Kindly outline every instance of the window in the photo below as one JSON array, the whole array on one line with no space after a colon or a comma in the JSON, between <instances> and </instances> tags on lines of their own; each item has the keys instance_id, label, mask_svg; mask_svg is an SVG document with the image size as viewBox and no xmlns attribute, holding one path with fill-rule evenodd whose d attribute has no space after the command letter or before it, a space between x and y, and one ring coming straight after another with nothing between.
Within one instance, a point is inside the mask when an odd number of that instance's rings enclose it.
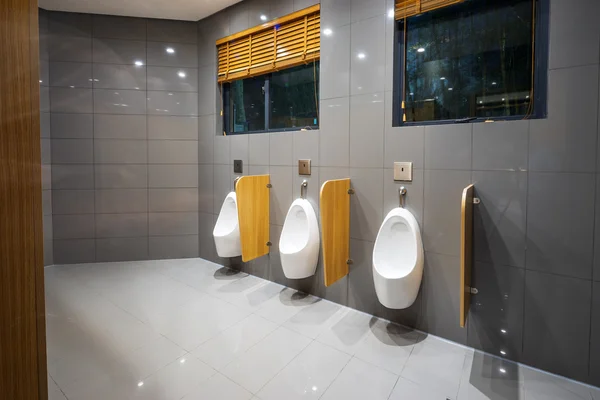
<instances>
[{"instance_id":1,"label":"window","mask_svg":"<svg viewBox=\"0 0 600 400\"><path fill-rule=\"evenodd\" d=\"M319 62L315 61L307 64L285 69L268 74L237 80L223 85L224 129L227 134L273 131L312 129L318 129L319 79Z\"/></svg>"},{"instance_id":2,"label":"window","mask_svg":"<svg viewBox=\"0 0 600 400\"><path fill-rule=\"evenodd\" d=\"M547 0L472 0L398 20L396 35L394 125L435 122L460 122L493 119L544 117L546 109L547 41Z\"/></svg>"}]
</instances>

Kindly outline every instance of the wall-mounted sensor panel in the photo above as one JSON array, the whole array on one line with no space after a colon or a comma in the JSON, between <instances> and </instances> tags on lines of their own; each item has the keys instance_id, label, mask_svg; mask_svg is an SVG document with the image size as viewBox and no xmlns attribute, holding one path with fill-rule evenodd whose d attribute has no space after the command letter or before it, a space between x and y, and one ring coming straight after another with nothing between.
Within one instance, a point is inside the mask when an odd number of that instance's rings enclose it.
<instances>
[{"instance_id":1,"label":"wall-mounted sensor panel","mask_svg":"<svg viewBox=\"0 0 600 400\"><path fill-rule=\"evenodd\" d=\"M298 161L298 165L299 175L311 175L311 160L309 159L301 159L299 160Z\"/></svg>"},{"instance_id":2,"label":"wall-mounted sensor panel","mask_svg":"<svg viewBox=\"0 0 600 400\"><path fill-rule=\"evenodd\" d=\"M243 165L242 160L234 160L234 173L243 173Z\"/></svg>"},{"instance_id":3,"label":"wall-mounted sensor panel","mask_svg":"<svg viewBox=\"0 0 600 400\"><path fill-rule=\"evenodd\" d=\"M412 170L412 162L394 162L394 180L399 181L412 182L413 177Z\"/></svg>"}]
</instances>

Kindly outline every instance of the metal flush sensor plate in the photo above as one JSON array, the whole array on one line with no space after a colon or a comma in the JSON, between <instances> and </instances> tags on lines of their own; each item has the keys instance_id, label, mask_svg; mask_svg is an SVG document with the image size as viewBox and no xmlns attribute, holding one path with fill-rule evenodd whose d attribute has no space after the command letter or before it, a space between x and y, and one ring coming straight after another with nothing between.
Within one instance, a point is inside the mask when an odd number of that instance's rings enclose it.
<instances>
[{"instance_id":1,"label":"metal flush sensor plate","mask_svg":"<svg viewBox=\"0 0 600 400\"><path fill-rule=\"evenodd\" d=\"M413 177L412 170L412 162L394 162L394 181L412 182Z\"/></svg>"},{"instance_id":2,"label":"metal flush sensor plate","mask_svg":"<svg viewBox=\"0 0 600 400\"><path fill-rule=\"evenodd\" d=\"M234 168L234 173L243 173L243 164L242 160L234 160L233 166Z\"/></svg>"},{"instance_id":3,"label":"metal flush sensor plate","mask_svg":"<svg viewBox=\"0 0 600 400\"><path fill-rule=\"evenodd\" d=\"M301 159L299 160L298 161L298 167L299 175L311 175L311 160L309 159Z\"/></svg>"}]
</instances>

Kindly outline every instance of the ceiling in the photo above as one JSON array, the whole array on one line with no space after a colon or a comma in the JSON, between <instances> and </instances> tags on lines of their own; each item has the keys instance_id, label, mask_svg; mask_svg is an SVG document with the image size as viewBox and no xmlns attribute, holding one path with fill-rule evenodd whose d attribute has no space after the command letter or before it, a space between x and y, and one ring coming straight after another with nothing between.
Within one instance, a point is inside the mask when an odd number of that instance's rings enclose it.
<instances>
[{"instance_id":1,"label":"ceiling","mask_svg":"<svg viewBox=\"0 0 600 400\"><path fill-rule=\"evenodd\" d=\"M231 5L236 3L241 0L39 0L39 7L49 10L127 16L182 20L193 21L197 21Z\"/></svg>"}]
</instances>

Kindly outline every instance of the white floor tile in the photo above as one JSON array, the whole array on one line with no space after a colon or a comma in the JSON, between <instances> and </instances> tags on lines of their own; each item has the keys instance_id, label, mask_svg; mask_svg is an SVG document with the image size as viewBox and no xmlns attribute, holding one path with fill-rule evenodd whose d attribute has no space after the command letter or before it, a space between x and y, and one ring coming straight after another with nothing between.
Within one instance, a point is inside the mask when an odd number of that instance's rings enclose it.
<instances>
[{"instance_id":1,"label":"white floor tile","mask_svg":"<svg viewBox=\"0 0 600 400\"><path fill-rule=\"evenodd\" d=\"M401 374L404 378L424 386L435 386L448 397L453 398L457 397L465 356L465 349L450 343L437 339L430 335L420 342L416 344Z\"/></svg>"},{"instance_id":2,"label":"white floor tile","mask_svg":"<svg viewBox=\"0 0 600 400\"><path fill-rule=\"evenodd\" d=\"M271 298L263 304L263 306L255 313L269 320L278 324L281 324L305 308L315 303L318 299L313 296L304 294L288 288L284 288L278 295Z\"/></svg>"},{"instance_id":3,"label":"white floor tile","mask_svg":"<svg viewBox=\"0 0 600 400\"><path fill-rule=\"evenodd\" d=\"M362 400L366 399L373 400L387 400L398 378L398 376L360 360L353 358L346 366L324 394L322 400Z\"/></svg>"},{"instance_id":4,"label":"white floor tile","mask_svg":"<svg viewBox=\"0 0 600 400\"><path fill-rule=\"evenodd\" d=\"M289 400L316 399L320 398L329 386L348 362L351 356L320 343L314 341L305 349L264 387L258 394L262 400L276 400L285 399Z\"/></svg>"},{"instance_id":5,"label":"white floor tile","mask_svg":"<svg viewBox=\"0 0 600 400\"><path fill-rule=\"evenodd\" d=\"M301 310L286 321L283 326L314 339L322 332L329 327L340 318L342 313L346 312L345 308L337 304L325 300L321 300Z\"/></svg>"},{"instance_id":6,"label":"white floor tile","mask_svg":"<svg viewBox=\"0 0 600 400\"><path fill-rule=\"evenodd\" d=\"M277 325L257 315L251 315L236 324L220 333L216 336L200 345L197 349L193 351L193 355L212 367L218 370L225 366L276 329Z\"/></svg>"},{"instance_id":7,"label":"white floor tile","mask_svg":"<svg viewBox=\"0 0 600 400\"><path fill-rule=\"evenodd\" d=\"M374 317L348 308L340 317L339 319L317 336L316 340L320 342L331 346L337 349L352 355L354 354L362 341L370 331L370 322Z\"/></svg>"},{"instance_id":8,"label":"white floor tile","mask_svg":"<svg viewBox=\"0 0 600 400\"><path fill-rule=\"evenodd\" d=\"M523 383L527 400L584 400L589 400L592 398L591 389L578 383L559 376L551 375L535 369L523 366L522 368L523 374Z\"/></svg>"},{"instance_id":9,"label":"white floor tile","mask_svg":"<svg viewBox=\"0 0 600 400\"><path fill-rule=\"evenodd\" d=\"M356 349L355 357L387 370L398 375L402 372L403 368L411 353L414 345L417 340L422 334L399 325L393 324L383 320L379 320L371 325L370 331Z\"/></svg>"},{"instance_id":10,"label":"white floor tile","mask_svg":"<svg viewBox=\"0 0 600 400\"><path fill-rule=\"evenodd\" d=\"M454 400L454 398L450 398L441 392L437 391L434 386L421 386L404 378L400 377L397 382L388 400Z\"/></svg>"},{"instance_id":11,"label":"white floor tile","mask_svg":"<svg viewBox=\"0 0 600 400\"><path fill-rule=\"evenodd\" d=\"M249 392L218 372L206 381L202 383L185 396L182 400L246 400L251 399L253 395Z\"/></svg>"},{"instance_id":12,"label":"white floor tile","mask_svg":"<svg viewBox=\"0 0 600 400\"><path fill-rule=\"evenodd\" d=\"M253 347L226 366L220 371L225 375L251 392L255 394L286 365L306 347L311 340L286 328L280 327Z\"/></svg>"},{"instance_id":13,"label":"white floor tile","mask_svg":"<svg viewBox=\"0 0 600 400\"><path fill-rule=\"evenodd\" d=\"M265 303L271 299L277 297L284 288L284 286L271 282L262 281L262 284L253 286L243 291L236 294L230 292L227 296L222 298L233 304L249 311L254 312L264 306Z\"/></svg>"},{"instance_id":14,"label":"white floor tile","mask_svg":"<svg viewBox=\"0 0 600 400\"><path fill-rule=\"evenodd\" d=\"M66 400L66 398L62 392L49 375L48 377L48 400Z\"/></svg>"}]
</instances>

